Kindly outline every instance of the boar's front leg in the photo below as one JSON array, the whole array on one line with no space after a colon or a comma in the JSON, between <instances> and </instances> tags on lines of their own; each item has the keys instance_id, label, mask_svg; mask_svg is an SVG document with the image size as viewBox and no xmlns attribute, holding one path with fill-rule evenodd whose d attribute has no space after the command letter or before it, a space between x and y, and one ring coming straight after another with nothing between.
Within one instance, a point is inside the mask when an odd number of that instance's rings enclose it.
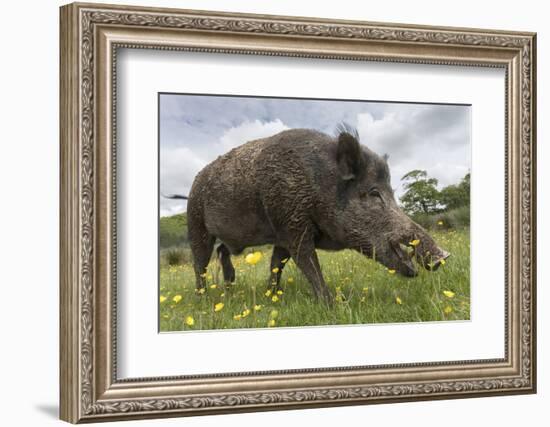
<instances>
[{"instance_id":1,"label":"boar's front leg","mask_svg":"<svg viewBox=\"0 0 550 427\"><path fill-rule=\"evenodd\" d=\"M323 298L327 303L331 304L333 301L333 296L324 280L315 248L314 242L313 238L303 238L290 248L290 253L296 264L300 269L312 285L316 298Z\"/></svg>"},{"instance_id":2,"label":"boar's front leg","mask_svg":"<svg viewBox=\"0 0 550 427\"><path fill-rule=\"evenodd\" d=\"M280 280L284 267L286 263L290 257L290 254L287 249L279 246L274 246L272 255L271 260L271 270L269 282L268 289L277 290L281 289L280 284Z\"/></svg>"}]
</instances>

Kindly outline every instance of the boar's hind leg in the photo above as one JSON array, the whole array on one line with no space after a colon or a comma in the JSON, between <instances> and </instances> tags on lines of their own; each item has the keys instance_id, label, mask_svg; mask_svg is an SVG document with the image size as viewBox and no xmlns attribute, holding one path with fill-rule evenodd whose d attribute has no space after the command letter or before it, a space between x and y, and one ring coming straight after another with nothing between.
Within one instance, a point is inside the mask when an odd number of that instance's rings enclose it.
<instances>
[{"instance_id":1,"label":"boar's hind leg","mask_svg":"<svg viewBox=\"0 0 550 427\"><path fill-rule=\"evenodd\" d=\"M333 301L333 297L323 278L319 262L313 242L313 240L310 242L302 242L296 248L291 248L290 252L296 264L306 277L313 287L316 297L323 298L326 302L330 303Z\"/></svg>"},{"instance_id":2,"label":"boar's hind leg","mask_svg":"<svg viewBox=\"0 0 550 427\"><path fill-rule=\"evenodd\" d=\"M196 281L196 289L202 289L206 287L206 270L214 247L215 237L205 232L201 234L196 232L191 232L192 228L189 228L189 235L194 262L194 266Z\"/></svg>"},{"instance_id":3,"label":"boar's hind leg","mask_svg":"<svg viewBox=\"0 0 550 427\"><path fill-rule=\"evenodd\" d=\"M223 273L224 281L227 283L231 283L235 281L235 270L230 257L230 252L226 246L222 242L217 248L217 254L221 264Z\"/></svg>"},{"instance_id":4,"label":"boar's hind leg","mask_svg":"<svg viewBox=\"0 0 550 427\"><path fill-rule=\"evenodd\" d=\"M268 289L280 290L280 280L282 273L283 268L290 257L290 253L285 248L278 246L274 246L271 261L271 270Z\"/></svg>"}]
</instances>

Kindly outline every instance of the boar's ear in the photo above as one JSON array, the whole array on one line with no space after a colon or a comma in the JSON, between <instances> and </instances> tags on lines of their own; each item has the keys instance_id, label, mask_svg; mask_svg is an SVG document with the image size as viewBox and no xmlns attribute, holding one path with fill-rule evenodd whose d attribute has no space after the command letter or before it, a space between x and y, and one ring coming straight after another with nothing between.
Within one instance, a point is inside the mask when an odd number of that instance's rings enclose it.
<instances>
[{"instance_id":1,"label":"boar's ear","mask_svg":"<svg viewBox=\"0 0 550 427\"><path fill-rule=\"evenodd\" d=\"M337 163L340 174L343 180L352 180L358 176L364 166L364 162L363 153L357 138L348 132L343 132L338 135L337 156Z\"/></svg>"}]
</instances>

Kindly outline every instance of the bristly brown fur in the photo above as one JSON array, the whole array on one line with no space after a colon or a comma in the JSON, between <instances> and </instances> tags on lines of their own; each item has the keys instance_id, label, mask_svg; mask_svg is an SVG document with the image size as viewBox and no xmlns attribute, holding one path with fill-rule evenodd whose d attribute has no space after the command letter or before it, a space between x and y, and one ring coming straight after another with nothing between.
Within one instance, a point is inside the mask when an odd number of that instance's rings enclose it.
<instances>
[{"instance_id":1,"label":"bristly brown fur","mask_svg":"<svg viewBox=\"0 0 550 427\"><path fill-rule=\"evenodd\" d=\"M346 122L341 122L336 126L335 131L336 137L339 137L341 134L346 133L350 135L354 138L359 142L360 142L360 138L357 129L353 126Z\"/></svg>"}]
</instances>

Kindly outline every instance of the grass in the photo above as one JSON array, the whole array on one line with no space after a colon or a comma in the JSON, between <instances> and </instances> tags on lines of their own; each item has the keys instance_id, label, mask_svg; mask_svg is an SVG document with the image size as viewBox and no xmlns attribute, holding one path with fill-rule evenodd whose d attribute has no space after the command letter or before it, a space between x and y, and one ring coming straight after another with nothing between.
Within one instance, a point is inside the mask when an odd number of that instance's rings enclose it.
<instances>
[{"instance_id":1,"label":"grass","mask_svg":"<svg viewBox=\"0 0 550 427\"><path fill-rule=\"evenodd\" d=\"M419 213L412 215L412 219L417 223L428 230L455 229L462 229L470 226L470 206L468 205L435 214L429 214Z\"/></svg>"},{"instance_id":2,"label":"grass","mask_svg":"<svg viewBox=\"0 0 550 427\"><path fill-rule=\"evenodd\" d=\"M381 265L353 251L326 252L318 251L325 280L337 299L333 306L329 306L313 297L311 286L290 259L282 274L283 294L266 296L271 247L251 248L239 256L232 257L236 272L236 282L230 286L224 286L221 270L215 257L210 262L207 273L208 287L203 294L196 294L193 267L189 261L176 266L161 261L160 280L160 331L169 331L303 326L414 322L427 321L466 320L470 315L470 258L469 229L442 230L431 233L441 247L451 252L452 256L437 272L431 273L422 269L416 278L405 278L391 272ZM254 251L261 251L263 256L257 264L251 265L245 262L245 256Z\"/></svg>"},{"instance_id":3,"label":"grass","mask_svg":"<svg viewBox=\"0 0 550 427\"><path fill-rule=\"evenodd\" d=\"M192 255L190 249L187 247L172 247L170 248L161 250L161 265L176 266L187 264L192 263Z\"/></svg>"}]
</instances>

